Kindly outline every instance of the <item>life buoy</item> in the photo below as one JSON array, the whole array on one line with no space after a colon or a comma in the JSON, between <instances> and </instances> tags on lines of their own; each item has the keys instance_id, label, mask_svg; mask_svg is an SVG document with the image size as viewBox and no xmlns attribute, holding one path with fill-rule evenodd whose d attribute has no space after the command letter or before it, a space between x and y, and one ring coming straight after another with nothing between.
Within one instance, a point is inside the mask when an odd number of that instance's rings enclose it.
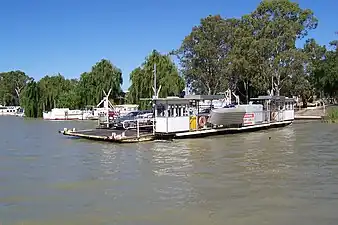
<instances>
[{"instance_id":1,"label":"life buoy","mask_svg":"<svg viewBox=\"0 0 338 225\"><path fill-rule=\"evenodd\" d=\"M198 121L199 127L204 127L207 121L205 116L200 116L202 117L199 117Z\"/></svg>"}]
</instances>

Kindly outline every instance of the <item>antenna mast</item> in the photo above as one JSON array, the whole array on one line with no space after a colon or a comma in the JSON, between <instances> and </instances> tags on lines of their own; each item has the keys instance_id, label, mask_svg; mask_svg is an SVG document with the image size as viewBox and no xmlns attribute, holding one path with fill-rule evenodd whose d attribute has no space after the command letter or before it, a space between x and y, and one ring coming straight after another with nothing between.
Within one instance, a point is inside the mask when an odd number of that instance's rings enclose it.
<instances>
[{"instance_id":1,"label":"antenna mast","mask_svg":"<svg viewBox=\"0 0 338 225\"><path fill-rule=\"evenodd\" d=\"M156 78L156 62L154 65L154 89L155 95L157 95L157 91Z\"/></svg>"},{"instance_id":2,"label":"antenna mast","mask_svg":"<svg viewBox=\"0 0 338 225\"><path fill-rule=\"evenodd\" d=\"M160 85L158 90L157 91L156 79L157 81L156 66L156 62L154 65L154 71L153 69L154 75L154 86L153 84L154 97L152 98L158 98L159 92L161 88L161 85Z\"/></svg>"}]
</instances>

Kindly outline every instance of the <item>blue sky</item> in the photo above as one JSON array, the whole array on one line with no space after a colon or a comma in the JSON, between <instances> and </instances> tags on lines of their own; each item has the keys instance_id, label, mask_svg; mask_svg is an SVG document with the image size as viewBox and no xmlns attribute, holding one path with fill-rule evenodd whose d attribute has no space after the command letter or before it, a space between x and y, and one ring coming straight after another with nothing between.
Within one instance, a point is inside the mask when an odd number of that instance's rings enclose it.
<instances>
[{"instance_id":1,"label":"blue sky","mask_svg":"<svg viewBox=\"0 0 338 225\"><path fill-rule=\"evenodd\" d=\"M1 32L0 39L1 43L0 54L0 71L6 71L19 69L38 80L47 74L52 75L59 72L67 78L78 78L81 73L90 70L92 65L103 58L109 59L115 65L122 70L124 80L123 89L126 90L129 86L129 73L143 62L152 49L156 49L162 52L167 52L178 47L185 36L189 34L193 26L199 24L200 18L213 14L220 14L224 17L239 17L252 11L258 6L260 0L238 0L234 1L216 0L201 1L192 0L105 0L3 0L0 3L0 28ZM327 44L338 37L335 33L338 29L337 25L338 17L336 0L315 1L305 0L298 0L301 8L311 8L319 20L319 27L309 34L321 44Z\"/></svg>"}]
</instances>

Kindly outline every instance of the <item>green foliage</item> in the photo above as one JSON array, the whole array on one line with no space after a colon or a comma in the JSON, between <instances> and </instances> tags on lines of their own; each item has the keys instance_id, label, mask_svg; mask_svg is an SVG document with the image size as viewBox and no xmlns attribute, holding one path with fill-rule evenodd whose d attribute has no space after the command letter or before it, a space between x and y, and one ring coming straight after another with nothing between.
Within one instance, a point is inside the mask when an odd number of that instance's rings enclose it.
<instances>
[{"instance_id":1,"label":"green foliage","mask_svg":"<svg viewBox=\"0 0 338 225\"><path fill-rule=\"evenodd\" d=\"M0 104L5 105L19 105L21 92L26 85L32 78L28 77L24 72L17 70L18 71L13 71L0 73Z\"/></svg>"},{"instance_id":2,"label":"green foliage","mask_svg":"<svg viewBox=\"0 0 338 225\"><path fill-rule=\"evenodd\" d=\"M80 97L80 101L79 105L83 106L90 105L96 105L100 102L103 97L103 91L108 92L110 88L112 89L110 97L114 99L118 98L122 93L121 86L123 82L122 78L122 74L121 70L114 66L110 61L104 59L99 62L95 64L90 72L86 72L81 74L79 82L77 89L77 93L78 93Z\"/></svg>"},{"instance_id":3,"label":"green foliage","mask_svg":"<svg viewBox=\"0 0 338 225\"><path fill-rule=\"evenodd\" d=\"M330 108L327 110L326 117L328 121L333 122L338 122L338 109L337 107L333 107L331 108Z\"/></svg>"},{"instance_id":4,"label":"green foliage","mask_svg":"<svg viewBox=\"0 0 338 225\"><path fill-rule=\"evenodd\" d=\"M296 48L296 41L307 36L308 32L316 28L318 21L310 9L303 9L295 2L287 0L262 1L252 13L245 15L240 19L223 19L219 15L203 18L198 26L194 27L191 32L183 41L179 49L174 52L178 57L182 66L182 70L188 84L193 91L202 94L213 94L224 91L228 88L240 95L241 99L248 101L251 94L269 94L268 90L273 89L275 95L295 95L300 96L306 101L316 92L315 87L322 92L323 86L326 92L331 91L330 95L335 94L332 87L337 87L333 73L338 75L335 71L330 75L329 69L323 69L323 56L325 52L325 47L319 46L311 39L307 41L303 49ZM333 55L327 55L328 61L333 62ZM325 65L332 70L334 65Z\"/></svg>"},{"instance_id":5,"label":"green foliage","mask_svg":"<svg viewBox=\"0 0 338 225\"><path fill-rule=\"evenodd\" d=\"M43 111L49 111L53 108L69 108L73 109L80 108L84 108L89 105L93 105L96 106L101 100L103 96L103 91L104 89L107 93L110 88L112 89L111 96L116 99L121 94L122 74L121 70L112 65L108 60L104 59L95 64L90 72L86 72L81 75L79 80L73 79L66 79L60 74L53 76L49 76L47 75L37 82L33 81L26 86L23 92L23 98L20 105L25 109L25 114L29 117L41 117Z\"/></svg>"},{"instance_id":6,"label":"green foliage","mask_svg":"<svg viewBox=\"0 0 338 225\"><path fill-rule=\"evenodd\" d=\"M144 101L140 101L140 98L151 98L154 94L152 87L154 86L154 65L156 62L156 85L158 89L161 84L161 88L159 93L159 97L174 96L178 96L183 90L185 86L183 78L180 76L176 67L168 55L162 55L154 49L152 52L146 59L142 66L135 69L130 75L131 87L130 85L128 96L128 102L136 104L139 104L141 108L146 108L150 106Z\"/></svg>"},{"instance_id":7,"label":"green foliage","mask_svg":"<svg viewBox=\"0 0 338 225\"><path fill-rule=\"evenodd\" d=\"M322 91L323 95L330 97L337 97L338 93L338 53L336 47L334 50L326 51L326 52L323 58L318 65L314 68L313 75L313 81L314 85L317 89Z\"/></svg>"},{"instance_id":8,"label":"green foliage","mask_svg":"<svg viewBox=\"0 0 338 225\"><path fill-rule=\"evenodd\" d=\"M32 81L28 83L26 87L24 89L22 94L22 98L20 103L21 105L25 110L25 115L28 117L32 117L34 118L43 116L42 115L42 110L40 101L41 99L40 93L42 92L40 89L39 85L33 79Z\"/></svg>"},{"instance_id":9,"label":"green foliage","mask_svg":"<svg viewBox=\"0 0 338 225\"><path fill-rule=\"evenodd\" d=\"M238 20L234 19L229 19L225 20L218 15L214 16L210 16L202 19L200 25L193 27L192 31L184 40L180 48L175 53L180 60L183 74L187 83L192 89L194 91L203 94L216 94L217 92L224 91L224 86L227 86L229 75L229 65L231 61L229 55L233 45L234 39L234 31L238 24Z\"/></svg>"}]
</instances>

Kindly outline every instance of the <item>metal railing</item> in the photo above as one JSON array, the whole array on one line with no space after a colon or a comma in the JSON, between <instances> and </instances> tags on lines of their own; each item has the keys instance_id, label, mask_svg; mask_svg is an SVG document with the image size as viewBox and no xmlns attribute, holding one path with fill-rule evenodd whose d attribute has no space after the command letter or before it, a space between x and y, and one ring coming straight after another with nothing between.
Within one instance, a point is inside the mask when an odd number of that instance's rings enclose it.
<instances>
[{"instance_id":1,"label":"metal railing","mask_svg":"<svg viewBox=\"0 0 338 225\"><path fill-rule=\"evenodd\" d=\"M122 125L123 129L128 130L132 129L136 129L137 134L137 138L141 137L140 136L140 128L147 128L152 127L153 129L153 134L155 131L155 119L153 118L149 119L145 119L137 118L139 119L131 120L126 120L122 122ZM127 127L124 125L128 123L131 123L135 125L133 126L129 126ZM145 124L142 123L144 122ZM148 124L149 123L151 124Z\"/></svg>"}]
</instances>

